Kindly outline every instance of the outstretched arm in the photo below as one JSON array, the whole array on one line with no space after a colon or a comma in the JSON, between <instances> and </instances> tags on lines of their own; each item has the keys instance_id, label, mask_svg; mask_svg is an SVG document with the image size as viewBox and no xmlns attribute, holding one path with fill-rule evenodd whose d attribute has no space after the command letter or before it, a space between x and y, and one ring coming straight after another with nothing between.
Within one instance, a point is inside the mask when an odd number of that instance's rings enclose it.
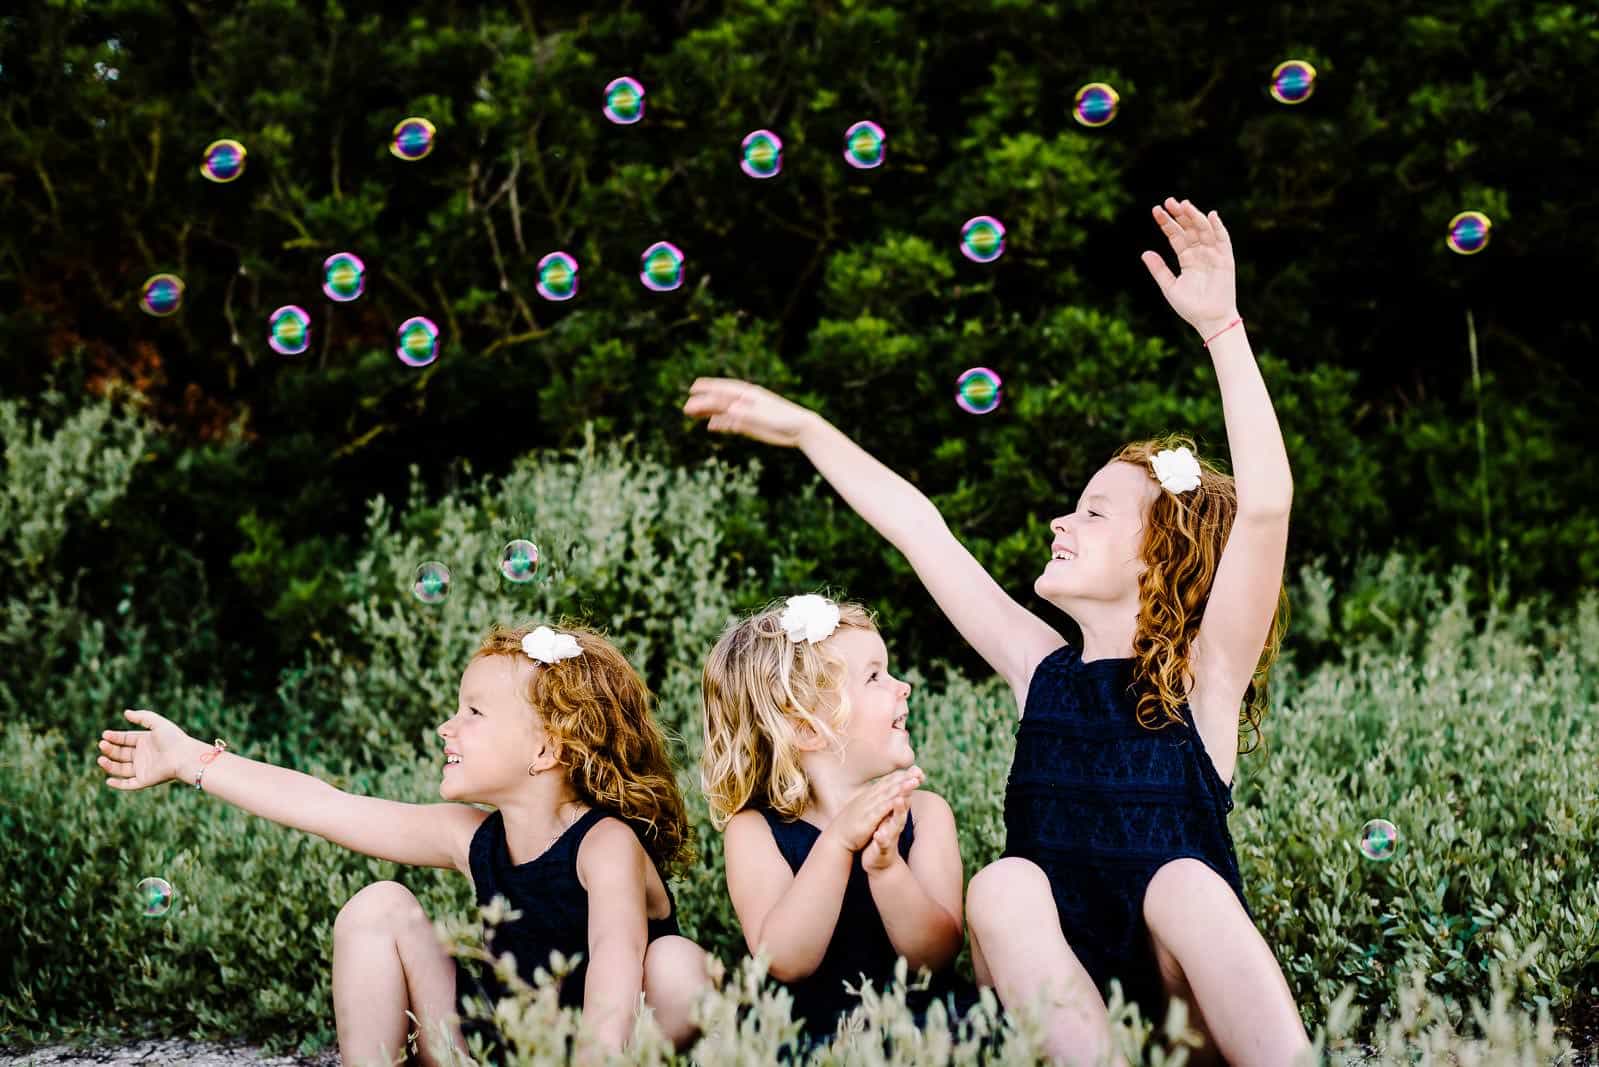
<instances>
[{"instance_id":1,"label":"outstretched arm","mask_svg":"<svg viewBox=\"0 0 1599 1067\"><path fill-rule=\"evenodd\" d=\"M1060 634L1009 596L955 537L931 501L920 491L816 414L756 385L736 380L701 378L694 383L684 413L707 420L711 431L739 433L765 443L800 448L849 506L904 555L947 618L991 667L1009 682L1021 705L1033 667L1049 652L1065 643Z\"/></svg>"},{"instance_id":2,"label":"outstretched arm","mask_svg":"<svg viewBox=\"0 0 1599 1067\"><path fill-rule=\"evenodd\" d=\"M1238 710L1264 648L1281 591L1293 486L1286 450L1268 391L1236 309L1234 259L1229 233L1216 213L1203 214L1189 202L1169 198L1152 213L1178 257L1181 274L1174 276L1157 253L1146 250L1142 258L1173 308L1207 340L1220 389L1237 494L1238 511L1217 571L1196 645L1196 688L1204 689L1214 721L1206 726L1208 736L1231 738L1232 748L1211 755L1229 761L1237 740Z\"/></svg>"},{"instance_id":3,"label":"outstretched arm","mask_svg":"<svg viewBox=\"0 0 1599 1067\"><path fill-rule=\"evenodd\" d=\"M191 786L204 766L203 792L292 829L313 833L352 851L406 865L466 869L466 849L485 813L466 804L408 804L343 792L316 777L224 752L205 765L200 761L213 747L191 737L172 722L149 710L128 710L125 717L146 730L103 731L98 763L108 776L108 787L133 791L175 779Z\"/></svg>"}]
</instances>

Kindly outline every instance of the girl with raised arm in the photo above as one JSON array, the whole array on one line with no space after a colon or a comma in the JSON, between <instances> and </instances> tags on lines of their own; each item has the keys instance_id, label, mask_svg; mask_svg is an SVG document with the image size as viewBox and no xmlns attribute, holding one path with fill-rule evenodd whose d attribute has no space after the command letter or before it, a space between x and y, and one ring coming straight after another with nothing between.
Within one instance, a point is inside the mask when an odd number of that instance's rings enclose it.
<instances>
[{"instance_id":1,"label":"girl with raised arm","mask_svg":"<svg viewBox=\"0 0 1599 1067\"><path fill-rule=\"evenodd\" d=\"M1310 1046L1288 985L1247 909L1227 820L1242 726L1257 731L1285 617L1279 611L1292 489L1290 470L1275 413L1236 308L1232 244L1219 216L1169 198L1152 213L1179 260L1175 276L1155 251L1142 258L1170 304L1203 338L1217 373L1234 472L1230 477L1195 458L1187 438L1169 437L1125 445L1089 480L1073 511L1051 517L1049 557L1034 591L1075 620L1084 635L1080 650L1006 594L955 538L929 499L816 415L752 384L711 378L696 381L684 410L711 428L802 450L855 511L902 552L950 621L1010 686L1022 717L1005 797L1006 855L973 877L966 897L975 971L1012 1011L1043 1002L1051 1053L1061 1062L1098 1062L1114 1054L1102 992L1112 978L1157 1019L1171 997L1182 997L1206 1043L1199 1056L1240 1064L1284 1065Z\"/></svg>"},{"instance_id":2,"label":"girl with raised arm","mask_svg":"<svg viewBox=\"0 0 1599 1067\"><path fill-rule=\"evenodd\" d=\"M314 777L252 760L192 738L171 721L147 709L124 712L142 730L104 731L98 761L113 788L134 791L177 779L242 809L370 856L404 865L455 868L471 880L480 906L502 895L522 916L493 930L487 948L496 955L514 953L519 974L529 983L554 952L583 959L560 987L560 1003L583 1008L585 1026L602 1047L621 1048L631 1036L641 992L666 1034L682 1046L695 1036L689 1009L709 982L704 952L678 933L676 909L664 878L688 859L691 842L683 803L644 681L610 641L588 629L496 629L487 633L462 676L457 711L436 731L443 742L440 794L448 803L410 804L345 793ZM408 1011L418 1019L423 1063L452 1062L444 1037L464 1056L465 1033L480 1032L492 1054L502 1043L492 1024L473 1022L464 1008L471 997L492 1004L508 992L487 967L451 960L415 896L401 884L386 880L360 889L340 911L334 926L333 995L341 1058L348 1065L390 1063L405 1056Z\"/></svg>"},{"instance_id":3,"label":"girl with raised arm","mask_svg":"<svg viewBox=\"0 0 1599 1067\"><path fill-rule=\"evenodd\" d=\"M880 991L893 980L898 957L905 957L912 977L923 967L933 975L926 989L908 991L907 1004L920 1019L933 999L943 997L951 1020L975 1002L975 991L960 990L948 973L963 943L961 858L951 809L941 797L922 788L908 729L910 685L890 674L887 649L870 615L860 605L807 594L770 607L728 628L704 666L702 695L705 730L702 782L716 826L724 829L727 886L750 952L766 951L772 976L790 989L807 1047L826 1042L857 1002L844 985L871 981Z\"/></svg>"}]
</instances>

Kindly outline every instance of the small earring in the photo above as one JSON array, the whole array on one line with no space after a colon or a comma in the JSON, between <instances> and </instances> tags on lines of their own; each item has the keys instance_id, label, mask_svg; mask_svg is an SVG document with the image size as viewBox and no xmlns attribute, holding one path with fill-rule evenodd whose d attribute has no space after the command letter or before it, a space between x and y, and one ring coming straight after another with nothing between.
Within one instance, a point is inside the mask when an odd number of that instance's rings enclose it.
<instances>
[{"instance_id":1,"label":"small earring","mask_svg":"<svg viewBox=\"0 0 1599 1067\"><path fill-rule=\"evenodd\" d=\"M531 776L536 776L539 772L532 763L528 768L528 774Z\"/></svg>"}]
</instances>

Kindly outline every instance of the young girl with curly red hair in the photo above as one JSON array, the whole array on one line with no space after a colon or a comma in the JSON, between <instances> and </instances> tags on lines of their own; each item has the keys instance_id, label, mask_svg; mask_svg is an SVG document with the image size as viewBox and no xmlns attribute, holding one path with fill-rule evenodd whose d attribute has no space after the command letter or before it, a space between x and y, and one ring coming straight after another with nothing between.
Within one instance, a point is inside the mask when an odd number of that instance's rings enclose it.
<instances>
[{"instance_id":1,"label":"young girl with curly red hair","mask_svg":"<svg viewBox=\"0 0 1599 1067\"><path fill-rule=\"evenodd\" d=\"M356 852L404 865L454 868L471 879L479 906L501 896L522 915L493 929L486 947L495 955L514 954L518 973L528 984L555 952L583 959L561 983L560 1002L583 1009L585 1025L603 1047L621 1048L631 1035L641 992L667 1036L684 1046L695 1034L689 1010L708 982L705 953L678 933L676 909L665 879L690 858L690 832L683 802L645 683L618 649L594 630L496 627L484 637L461 678L456 712L436 730L443 743L439 804L406 804L343 792L312 776L251 760L192 738L174 723L148 710L129 710L125 716L145 730L104 731L98 761L113 788L134 791L177 778L254 814L319 836ZM508 991L487 966L451 960L414 894L400 883L384 880L361 889L342 908L334 925L333 994L341 1058L346 1064L389 1063L405 1054L409 1013L417 1019L423 1063L447 1062L451 1050L467 1053L466 1033L480 1033L492 1055L503 1039L469 1002L488 1010Z\"/></svg>"},{"instance_id":2,"label":"young girl with curly red hair","mask_svg":"<svg viewBox=\"0 0 1599 1067\"><path fill-rule=\"evenodd\" d=\"M853 509L903 553L946 615L979 654L1009 682L1021 717L1005 798L1006 854L973 877L966 897L975 971L1012 1011L1045 1006L1049 1049L1060 1061L1116 1059L1102 992L1113 977L1149 1014L1160 1017L1170 997L1183 998L1206 1042L1199 1059L1220 1055L1233 1064L1286 1065L1310 1044L1272 950L1251 922L1226 821L1241 733L1257 731L1284 619L1282 584L1292 487L1289 465L1272 405L1236 309L1232 243L1218 216L1169 198L1152 213L1179 259L1178 276L1152 251L1142 258L1170 304L1204 339L1218 377L1234 471L1231 477L1196 459L1188 439L1171 437L1127 445L1090 479L1074 510L1051 518L1050 556L1034 591L1075 620L1084 635L1080 650L1005 593L956 538L928 498L815 414L752 384L713 378L696 381L683 411L718 431L801 449Z\"/></svg>"}]
</instances>

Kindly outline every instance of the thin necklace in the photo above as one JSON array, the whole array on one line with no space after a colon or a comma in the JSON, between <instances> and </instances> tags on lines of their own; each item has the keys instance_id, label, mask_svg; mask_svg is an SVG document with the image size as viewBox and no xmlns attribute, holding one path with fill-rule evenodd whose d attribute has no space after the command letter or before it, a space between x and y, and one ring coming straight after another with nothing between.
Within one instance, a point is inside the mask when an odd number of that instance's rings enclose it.
<instances>
[{"instance_id":1,"label":"thin necklace","mask_svg":"<svg viewBox=\"0 0 1599 1067\"><path fill-rule=\"evenodd\" d=\"M545 852L582 816L583 811L579 811L571 820L560 826L557 830L550 838L545 847ZM557 822L560 823L560 808L576 802L566 802L557 808Z\"/></svg>"}]
</instances>

